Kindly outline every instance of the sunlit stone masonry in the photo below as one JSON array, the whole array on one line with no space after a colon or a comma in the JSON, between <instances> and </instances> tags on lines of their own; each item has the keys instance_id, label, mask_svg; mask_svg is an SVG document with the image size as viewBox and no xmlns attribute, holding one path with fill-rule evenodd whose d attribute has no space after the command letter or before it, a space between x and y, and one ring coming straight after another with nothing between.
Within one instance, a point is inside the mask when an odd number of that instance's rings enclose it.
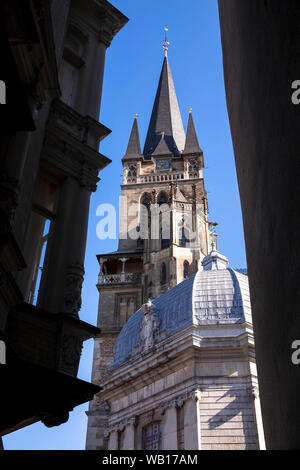
<instances>
[{"instance_id":1,"label":"sunlit stone masonry","mask_svg":"<svg viewBox=\"0 0 300 470\"><path fill-rule=\"evenodd\" d=\"M209 221L207 199L203 176L204 158L196 133L191 108L185 135L167 55L169 43L164 41L165 56L143 153L141 151L137 120L135 116L127 150L123 158L122 215L117 252L98 255L100 270L98 282L99 298L98 325L102 331L95 341L92 379L103 389L90 404L88 415L87 449L253 449L264 448L264 442L260 411L248 282L247 276L227 268L228 260L217 251L214 224ZM138 221L128 212L132 205L138 206ZM153 223L158 224L158 236L153 236ZM156 219L144 218L145 214L157 214Z\"/></svg>"}]
</instances>

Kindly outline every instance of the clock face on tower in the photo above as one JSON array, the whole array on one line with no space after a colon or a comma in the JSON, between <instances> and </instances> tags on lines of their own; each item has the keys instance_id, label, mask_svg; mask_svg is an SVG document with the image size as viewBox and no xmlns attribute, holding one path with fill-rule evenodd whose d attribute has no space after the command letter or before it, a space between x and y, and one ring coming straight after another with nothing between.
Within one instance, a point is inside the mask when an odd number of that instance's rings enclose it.
<instances>
[{"instance_id":1,"label":"clock face on tower","mask_svg":"<svg viewBox=\"0 0 300 470\"><path fill-rule=\"evenodd\" d=\"M170 170L171 165L170 160L157 160L156 163L156 171L161 171Z\"/></svg>"}]
</instances>

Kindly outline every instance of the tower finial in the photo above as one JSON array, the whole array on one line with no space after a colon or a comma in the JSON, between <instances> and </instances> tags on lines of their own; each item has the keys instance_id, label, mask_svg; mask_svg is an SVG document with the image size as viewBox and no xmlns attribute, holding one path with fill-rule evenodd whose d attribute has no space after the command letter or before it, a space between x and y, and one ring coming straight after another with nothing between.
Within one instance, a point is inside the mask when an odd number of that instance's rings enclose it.
<instances>
[{"instance_id":1,"label":"tower finial","mask_svg":"<svg viewBox=\"0 0 300 470\"><path fill-rule=\"evenodd\" d=\"M168 28L166 27L164 27L165 35L165 39L163 43L163 48L165 53L165 57L167 57L167 53L170 45L170 41L169 43L167 36Z\"/></svg>"}]
</instances>

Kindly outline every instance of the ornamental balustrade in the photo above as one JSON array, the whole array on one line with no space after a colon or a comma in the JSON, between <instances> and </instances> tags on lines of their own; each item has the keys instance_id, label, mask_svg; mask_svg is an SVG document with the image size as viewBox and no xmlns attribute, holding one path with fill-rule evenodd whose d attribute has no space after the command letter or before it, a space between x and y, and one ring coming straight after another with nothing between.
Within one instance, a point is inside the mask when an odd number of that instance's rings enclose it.
<instances>
[{"instance_id":1,"label":"ornamental balustrade","mask_svg":"<svg viewBox=\"0 0 300 470\"><path fill-rule=\"evenodd\" d=\"M98 284L103 285L110 285L124 283L128 284L133 283L139 282L141 278L142 277L138 274L132 273L123 273L119 274L99 274L98 280Z\"/></svg>"}]
</instances>

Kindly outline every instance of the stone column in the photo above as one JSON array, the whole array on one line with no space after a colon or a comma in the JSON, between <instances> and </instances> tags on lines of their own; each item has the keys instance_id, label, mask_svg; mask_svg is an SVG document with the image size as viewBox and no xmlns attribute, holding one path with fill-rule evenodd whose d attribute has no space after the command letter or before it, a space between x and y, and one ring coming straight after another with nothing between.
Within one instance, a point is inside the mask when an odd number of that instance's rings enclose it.
<instances>
[{"instance_id":1,"label":"stone column","mask_svg":"<svg viewBox=\"0 0 300 470\"><path fill-rule=\"evenodd\" d=\"M172 402L169 407L165 410L165 417L163 430L162 447L163 450L178 450L177 427L177 414L176 403Z\"/></svg>"},{"instance_id":2,"label":"stone column","mask_svg":"<svg viewBox=\"0 0 300 470\"><path fill-rule=\"evenodd\" d=\"M103 282L104 280L104 276L105 274L103 268L104 263L108 260L106 259L102 259L104 258L100 259L99 263L100 267L98 279L99 283Z\"/></svg>"},{"instance_id":3,"label":"stone column","mask_svg":"<svg viewBox=\"0 0 300 470\"><path fill-rule=\"evenodd\" d=\"M184 434L185 450L201 450L201 432L200 413L199 400L200 402L201 392L199 391L194 391L187 400L184 405Z\"/></svg>"},{"instance_id":4,"label":"stone column","mask_svg":"<svg viewBox=\"0 0 300 470\"><path fill-rule=\"evenodd\" d=\"M122 267L121 278L121 282L125 282L126 278L126 276L125 265L128 260L128 258L121 258L119 259L122 263Z\"/></svg>"},{"instance_id":5,"label":"stone column","mask_svg":"<svg viewBox=\"0 0 300 470\"><path fill-rule=\"evenodd\" d=\"M125 433L124 438L124 450L134 450L135 448L135 434L136 418L131 418L125 428L124 433Z\"/></svg>"},{"instance_id":6,"label":"stone column","mask_svg":"<svg viewBox=\"0 0 300 470\"><path fill-rule=\"evenodd\" d=\"M109 436L108 449L109 450L118 450L118 431L114 430L112 430Z\"/></svg>"}]
</instances>

